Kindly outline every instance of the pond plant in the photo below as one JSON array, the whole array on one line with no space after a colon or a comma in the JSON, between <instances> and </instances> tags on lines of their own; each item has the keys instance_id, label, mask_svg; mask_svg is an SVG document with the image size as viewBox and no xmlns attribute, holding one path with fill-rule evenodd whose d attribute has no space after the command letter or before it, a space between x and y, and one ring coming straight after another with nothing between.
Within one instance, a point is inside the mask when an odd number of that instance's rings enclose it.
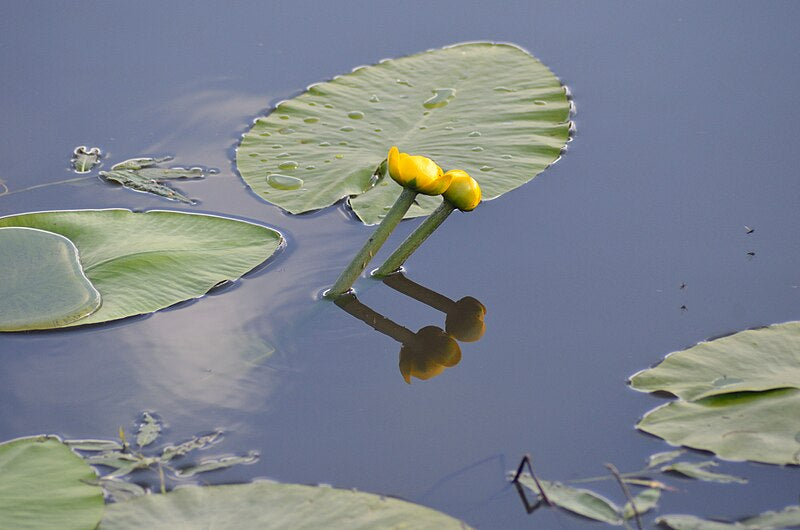
<instances>
[{"instance_id":1,"label":"pond plant","mask_svg":"<svg viewBox=\"0 0 800 530\"><path fill-rule=\"evenodd\" d=\"M294 215L341 203L350 216L376 229L326 293L336 305L401 344L398 365L403 380L430 380L461 362L461 342L475 342L484 335L486 307L471 296L456 301L407 279L402 271L408 258L456 209L467 212L528 182L560 157L570 139L572 106L567 90L546 66L517 46L484 42L461 44L380 62L314 85L255 120L238 145L235 162L243 180L259 198ZM464 523L437 511L397 499L350 490L259 481L233 485L178 487L197 474L255 461L257 454L221 457L178 466L189 453L216 445L223 433L216 431L154 449L164 425L153 411L142 413L133 445L120 428L119 440L65 440L50 434L0 442L0 528L92 528L191 527L199 525L313 528L341 526L463 528ZM264 265L287 244L277 229L229 217L160 210L97 209L30 212L0 217L0 257L0 333L61 329L148 314L203 295ZM669 392L677 398L647 413L636 426L672 444L708 451L721 458L779 465L800 465L800 338L800 322L791 322L738 333L668 355L661 364L631 376L630 387L643 392ZM617 504L590 490L538 478L527 455L511 478L529 512L546 505L611 525L643 528L642 515L655 511L669 476L728 484L744 484L744 478L714 471L716 460L698 461L677 449L652 455L643 470L625 473L608 464L609 474L580 481L616 480L626 500ZM424 220L373 274L388 286L446 314L444 327L429 324L415 333L359 302L352 287L401 220L426 216ZM172 180L203 178L210 170L158 167L169 159L143 157L125 160L98 174L102 180L192 206L198 202L166 184ZM686 515L664 515L655 522L674 529L776 528L800 526L800 508L792 506L735 521L714 521ZM81 146L73 151L72 170L89 174L103 163L101 149ZM156 471L160 493L154 493L129 479ZM22 192L0 181L0 197ZM537 496L531 506L525 489Z\"/></svg>"}]
</instances>

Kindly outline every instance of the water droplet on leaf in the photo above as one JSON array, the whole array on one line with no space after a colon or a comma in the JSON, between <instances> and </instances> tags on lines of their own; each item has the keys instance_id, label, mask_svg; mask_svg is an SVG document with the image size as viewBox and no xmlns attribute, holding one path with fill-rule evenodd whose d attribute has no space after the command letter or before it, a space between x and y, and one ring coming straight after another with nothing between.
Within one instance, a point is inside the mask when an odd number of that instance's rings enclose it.
<instances>
[{"instance_id":1,"label":"water droplet on leaf","mask_svg":"<svg viewBox=\"0 0 800 530\"><path fill-rule=\"evenodd\" d=\"M433 90L434 95L423 103L424 107L429 109L434 108L440 108L446 106L455 96L456 91L452 88L438 88Z\"/></svg>"},{"instance_id":2,"label":"water droplet on leaf","mask_svg":"<svg viewBox=\"0 0 800 530\"><path fill-rule=\"evenodd\" d=\"M473 131L468 134L468 137L480 137L481 135L482 134L478 131Z\"/></svg>"},{"instance_id":3,"label":"water droplet on leaf","mask_svg":"<svg viewBox=\"0 0 800 530\"><path fill-rule=\"evenodd\" d=\"M363 112L359 111L352 111L348 113L348 117L352 119L363 119L365 115L364 114Z\"/></svg>"},{"instance_id":4,"label":"water droplet on leaf","mask_svg":"<svg viewBox=\"0 0 800 530\"><path fill-rule=\"evenodd\" d=\"M278 168L282 170L293 170L298 168L299 164L295 161L287 161L280 164L279 164Z\"/></svg>"},{"instance_id":5,"label":"water droplet on leaf","mask_svg":"<svg viewBox=\"0 0 800 530\"><path fill-rule=\"evenodd\" d=\"M278 174L270 174L267 178L267 182L272 188L283 190L292 190L299 189L303 184L303 180L295 177Z\"/></svg>"}]
</instances>

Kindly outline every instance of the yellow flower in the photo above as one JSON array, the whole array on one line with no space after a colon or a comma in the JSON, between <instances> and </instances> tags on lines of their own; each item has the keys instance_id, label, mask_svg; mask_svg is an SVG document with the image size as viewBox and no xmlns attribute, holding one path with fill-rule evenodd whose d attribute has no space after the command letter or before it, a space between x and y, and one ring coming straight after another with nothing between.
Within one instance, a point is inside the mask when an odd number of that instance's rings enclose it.
<instances>
[{"instance_id":1,"label":"yellow flower","mask_svg":"<svg viewBox=\"0 0 800 530\"><path fill-rule=\"evenodd\" d=\"M477 207L481 200L481 189L477 182L468 174L464 171L455 169L447 172L445 176L450 175L451 177L449 186L443 194L444 198L461 211L470 211Z\"/></svg>"},{"instance_id":2,"label":"yellow flower","mask_svg":"<svg viewBox=\"0 0 800 530\"><path fill-rule=\"evenodd\" d=\"M426 195L439 195L447 189L450 183L450 179L435 162L426 157L399 152L398 147L394 146L388 152L388 166L390 176L400 185Z\"/></svg>"}]
</instances>

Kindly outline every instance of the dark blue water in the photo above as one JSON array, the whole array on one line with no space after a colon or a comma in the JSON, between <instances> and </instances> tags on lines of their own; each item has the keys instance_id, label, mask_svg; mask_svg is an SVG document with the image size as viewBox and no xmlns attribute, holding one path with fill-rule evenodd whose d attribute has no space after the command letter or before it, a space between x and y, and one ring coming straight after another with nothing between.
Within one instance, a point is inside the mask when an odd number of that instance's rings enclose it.
<instances>
[{"instance_id":1,"label":"dark blue water","mask_svg":"<svg viewBox=\"0 0 800 530\"><path fill-rule=\"evenodd\" d=\"M626 377L697 341L737 330L800 318L800 178L800 59L797 33L800 5L792 3L599 3L367 2L335 5L319 2L192 4L73 2L16 3L0 20L0 116L0 176L12 190L73 177L68 159L76 145L98 146L109 155L105 164L134 156L173 154L176 164L217 167L220 173L203 181L180 183L181 189L203 202L192 210L232 216L275 226L287 236L288 248L267 267L225 291L154 315L86 329L0 336L0 439L48 432L70 437L113 437L121 424L130 430L140 410L154 410L169 423L164 437L174 441L218 427L229 433L217 452L261 451L259 463L207 475L205 481L220 483L267 477L285 482L320 483L398 496L450 513L480 528L584 528L595 524L543 510L527 515L504 473L529 451L542 478L558 480L601 474L607 461L624 471L638 469L647 456L670 446L634 431L635 420L661 400L629 390ZM332 305L315 300L370 233L339 207L293 218L247 192L233 167L234 147L252 120L275 102L355 66L467 40L511 41L533 52L571 87L578 110L576 136L564 158L528 185L470 213L454 215L408 263L409 277L454 299L471 294L488 308L483 340L462 345L463 361L433 380L406 385L397 368L399 345ZM728 463L719 470L749 477L750 485L715 485L676 480L682 491L663 495L660 512L736 517L797 503L800 485L796 468ZM91 180L0 196L0 214L64 208L179 208L176 204ZM444 316L374 281L356 284L363 302L408 328L444 324ZM398 228L395 243L416 226L410 221ZM621 501L613 482L597 488Z\"/></svg>"}]
</instances>

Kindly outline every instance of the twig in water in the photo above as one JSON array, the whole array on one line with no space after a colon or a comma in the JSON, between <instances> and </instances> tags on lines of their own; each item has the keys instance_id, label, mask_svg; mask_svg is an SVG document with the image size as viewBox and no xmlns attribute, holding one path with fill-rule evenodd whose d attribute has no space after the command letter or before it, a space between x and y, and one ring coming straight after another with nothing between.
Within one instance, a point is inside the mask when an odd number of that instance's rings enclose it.
<instances>
[{"instance_id":1,"label":"twig in water","mask_svg":"<svg viewBox=\"0 0 800 530\"><path fill-rule=\"evenodd\" d=\"M530 454L525 454L520 463L512 482L517 483L525 465L527 464L528 469L531 476L540 492L543 501L549 506L553 506L553 503L549 499L546 494L532 467L532 459Z\"/></svg>"},{"instance_id":2,"label":"twig in water","mask_svg":"<svg viewBox=\"0 0 800 530\"><path fill-rule=\"evenodd\" d=\"M633 510L638 530L643 530L640 514L631 495L630 491L626 484L623 480L617 468L612 463L604 464L614 476L631 506Z\"/></svg>"}]
</instances>

